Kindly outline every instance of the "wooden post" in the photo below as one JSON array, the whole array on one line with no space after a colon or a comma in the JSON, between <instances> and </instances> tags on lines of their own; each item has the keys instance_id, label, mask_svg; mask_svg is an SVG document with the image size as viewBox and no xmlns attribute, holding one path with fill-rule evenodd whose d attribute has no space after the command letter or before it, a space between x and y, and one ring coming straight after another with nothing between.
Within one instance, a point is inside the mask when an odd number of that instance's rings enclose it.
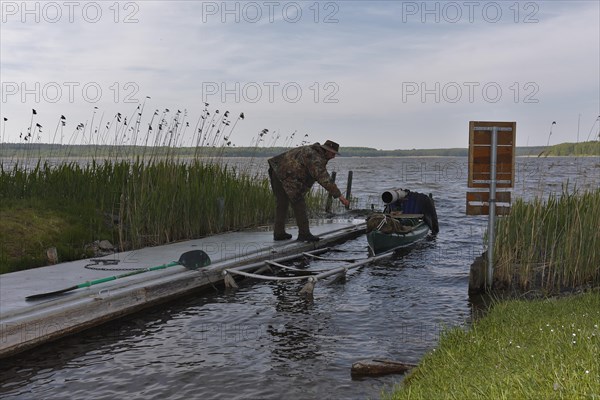
<instances>
[{"instance_id":1,"label":"wooden post","mask_svg":"<svg viewBox=\"0 0 600 400\"><path fill-rule=\"evenodd\" d=\"M333 199L331 195L328 195L328 197L326 203L325 211L327 212L331 212L332 203L332 199ZM335 183L336 177L336 173L334 170L331 174L331 180L334 184Z\"/></svg>"},{"instance_id":2,"label":"wooden post","mask_svg":"<svg viewBox=\"0 0 600 400\"><path fill-rule=\"evenodd\" d=\"M351 194L351 189L352 185L353 173L354 172L350 171L348 173L348 179L347 183L346 196L345 196L350 202ZM350 208L349 204L347 207L346 205L346 209L348 209Z\"/></svg>"}]
</instances>

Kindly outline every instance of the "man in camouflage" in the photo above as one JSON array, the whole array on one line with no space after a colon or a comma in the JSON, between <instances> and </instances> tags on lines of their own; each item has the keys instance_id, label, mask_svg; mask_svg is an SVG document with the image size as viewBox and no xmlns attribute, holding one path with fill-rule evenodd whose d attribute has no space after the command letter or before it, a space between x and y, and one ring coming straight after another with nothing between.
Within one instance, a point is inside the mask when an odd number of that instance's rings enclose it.
<instances>
[{"instance_id":1,"label":"man in camouflage","mask_svg":"<svg viewBox=\"0 0 600 400\"><path fill-rule=\"evenodd\" d=\"M293 149L268 160L269 166L269 175L273 192L276 198L276 210L274 230L274 240L284 240L291 239L292 235L285 232L285 224L287 217L288 205L291 204L299 230L298 241L314 242L320 239L311 234L306 209L305 196L316 181L331 194L333 198L338 198L345 206L349 206L349 202L341 193L339 189L331 179L326 169L327 162L338 154L339 144L328 140L322 145L318 143Z\"/></svg>"}]
</instances>

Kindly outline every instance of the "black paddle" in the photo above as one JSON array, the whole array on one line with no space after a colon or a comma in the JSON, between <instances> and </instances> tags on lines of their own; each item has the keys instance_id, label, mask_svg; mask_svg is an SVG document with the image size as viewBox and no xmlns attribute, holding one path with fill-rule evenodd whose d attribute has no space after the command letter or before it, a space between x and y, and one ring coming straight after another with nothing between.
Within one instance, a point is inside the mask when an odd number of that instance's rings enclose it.
<instances>
[{"instance_id":1,"label":"black paddle","mask_svg":"<svg viewBox=\"0 0 600 400\"><path fill-rule=\"evenodd\" d=\"M25 300L33 300L60 294L70 291L122 278L150 271L165 269L177 265L182 265L189 269L196 269L210 265L211 263L210 257L203 250L194 250L181 254L179 261L169 263L158 266L141 269L118 275L85 282L71 287L60 290L44 293L27 296Z\"/></svg>"}]
</instances>

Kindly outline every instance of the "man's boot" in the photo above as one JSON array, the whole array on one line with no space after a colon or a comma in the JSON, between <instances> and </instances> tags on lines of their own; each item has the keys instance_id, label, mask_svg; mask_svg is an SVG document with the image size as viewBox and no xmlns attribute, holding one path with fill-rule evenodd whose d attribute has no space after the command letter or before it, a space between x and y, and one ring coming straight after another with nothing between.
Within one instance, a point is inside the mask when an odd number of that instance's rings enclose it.
<instances>
[{"instance_id":1,"label":"man's boot","mask_svg":"<svg viewBox=\"0 0 600 400\"><path fill-rule=\"evenodd\" d=\"M270 168L269 171L269 175L273 192L276 198L275 222L274 225L274 241L288 240L292 238L291 234L285 232L285 223L287 219L287 214L289 202L287 195L281 183Z\"/></svg>"},{"instance_id":2,"label":"man's boot","mask_svg":"<svg viewBox=\"0 0 600 400\"><path fill-rule=\"evenodd\" d=\"M297 240L304 242L316 242L320 240L320 238L311 234L309 225L309 221L307 215L306 206L304 198L303 198L297 202L292 204L296 220L298 226L299 232Z\"/></svg>"}]
</instances>

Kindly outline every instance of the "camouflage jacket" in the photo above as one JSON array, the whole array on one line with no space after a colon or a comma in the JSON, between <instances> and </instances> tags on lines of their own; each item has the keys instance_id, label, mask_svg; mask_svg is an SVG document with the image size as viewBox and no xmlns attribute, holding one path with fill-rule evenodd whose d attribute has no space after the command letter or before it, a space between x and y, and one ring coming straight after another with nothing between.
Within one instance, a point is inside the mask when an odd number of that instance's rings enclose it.
<instances>
[{"instance_id":1,"label":"camouflage jacket","mask_svg":"<svg viewBox=\"0 0 600 400\"><path fill-rule=\"evenodd\" d=\"M330 176L326 169L326 165L328 161L325 155L326 150L321 147L319 142L311 145L295 148L279 155L268 160L268 162L274 173L282 183L284 189L291 201L295 202L301 199L311 188L316 181L324 188L335 198L341 197L341 193L336 184L332 181Z\"/></svg>"}]
</instances>

